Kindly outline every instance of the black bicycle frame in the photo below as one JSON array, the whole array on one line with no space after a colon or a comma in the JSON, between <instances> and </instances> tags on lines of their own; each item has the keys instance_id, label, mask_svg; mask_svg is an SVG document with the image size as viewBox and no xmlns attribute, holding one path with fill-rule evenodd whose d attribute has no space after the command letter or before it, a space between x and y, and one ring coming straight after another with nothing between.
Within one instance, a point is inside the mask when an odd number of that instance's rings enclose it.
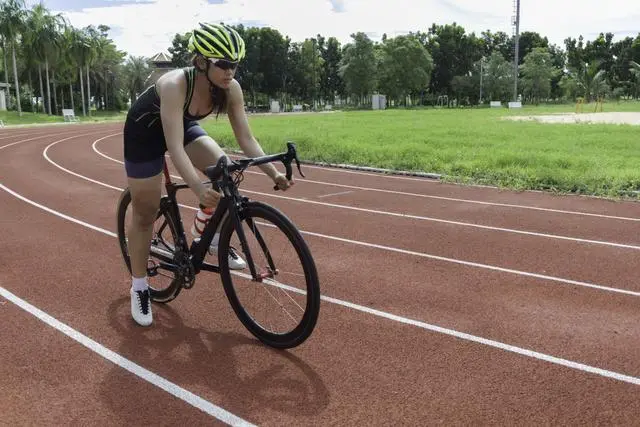
<instances>
[{"instance_id":1,"label":"black bicycle frame","mask_svg":"<svg viewBox=\"0 0 640 427\"><path fill-rule=\"evenodd\" d=\"M189 188L188 184L180 184L172 182L166 163L164 167L165 185L167 197L162 198L160 207L162 211L168 211L176 221L178 240L175 244L177 249L182 250L190 254L190 260L194 270L194 275L203 270L220 273L219 266L204 262L207 252L215 234L227 213L231 216L236 231L249 265L252 277L257 280L264 278L257 275L251 254L246 241L246 237L241 224L239 212L247 198L240 195L231 178L230 174L238 170L243 170L250 166L256 166L275 161L282 161L286 169L286 177L290 180L292 176L291 162L295 160L300 173L304 178L295 149L295 144L288 142L288 152L251 159L242 159L229 165L225 156L221 157L216 165L208 167L205 172L211 181L206 183L222 189L224 196L219 201L211 218L206 225L199 240L188 247L185 230L179 210L176 194L179 190ZM174 259L163 251L151 249L155 255L162 260L160 267L173 271L177 271L179 267L174 264ZM266 245L258 230L252 227L255 236L262 249L265 250ZM266 256L271 269L276 270L270 255L267 250ZM276 185L274 189L279 190Z\"/></svg>"}]
</instances>

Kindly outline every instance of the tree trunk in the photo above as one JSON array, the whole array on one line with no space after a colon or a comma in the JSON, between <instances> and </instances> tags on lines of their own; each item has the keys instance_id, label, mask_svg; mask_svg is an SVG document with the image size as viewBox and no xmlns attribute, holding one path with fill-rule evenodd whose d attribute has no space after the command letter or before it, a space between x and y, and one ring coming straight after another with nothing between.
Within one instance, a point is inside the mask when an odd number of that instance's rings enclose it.
<instances>
[{"instance_id":1,"label":"tree trunk","mask_svg":"<svg viewBox=\"0 0 640 427\"><path fill-rule=\"evenodd\" d=\"M73 94L73 88L72 83L69 83L69 87L71 103L71 109L75 111L75 108Z\"/></svg>"},{"instance_id":2,"label":"tree trunk","mask_svg":"<svg viewBox=\"0 0 640 427\"><path fill-rule=\"evenodd\" d=\"M82 106L83 116L86 116L85 103L84 91L83 74L82 68L80 65L79 69L80 85L82 102Z\"/></svg>"},{"instance_id":3,"label":"tree trunk","mask_svg":"<svg viewBox=\"0 0 640 427\"><path fill-rule=\"evenodd\" d=\"M105 111L108 110L108 80L107 82L108 77L108 73L105 72L104 85L104 92L105 96L104 105L104 109Z\"/></svg>"},{"instance_id":4,"label":"tree trunk","mask_svg":"<svg viewBox=\"0 0 640 427\"><path fill-rule=\"evenodd\" d=\"M16 93L16 97L18 109L19 116L22 116L19 87L17 68L15 42L12 42L13 67L15 87Z\"/></svg>"},{"instance_id":5,"label":"tree trunk","mask_svg":"<svg viewBox=\"0 0 640 427\"><path fill-rule=\"evenodd\" d=\"M33 83L32 69L29 69L29 86L30 90L32 93L34 92ZM31 110L35 113L37 110L37 106L34 108L33 96L30 97Z\"/></svg>"},{"instance_id":6,"label":"tree trunk","mask_svg":"<svg viewBox=\"0 0 640 427\"><path fill-rule=\"evenodd\" d=\"M51 115L52 113L51 101L50 84L49 69L48 62L48 58L46 54L45 57L45 70L46 78L47 98L48 114Z\"/></svg>"},{"instance_id":7,"label":"tree trunk","mask_svg":"<svg viewBox=\"0 0 640 427\"><path fill-rule=\"evenodd\" d=\"M42 75L41 69L41 65L39 62L38 66L39 78L40 92L40 96L42 103L42 112L46 114L45 107L45 97L44 93Z\"/></svg>"},{"instance_id":8,"label":"tree trunk","mask_svg":"<svg viewBox=\"0 0 640 427\"><path fill-rule=\"evenodd\" d=\"M91 112L90 99L91 99L90 92L90 75L89 66L87 63L86 67L86 71L87 89L87 111L89 116L91 116Z\"/></svg>"},{"instance_id":9,"label":"tree trunk","mask_svg":"<svg viewBox=\"0 0 640 427\"><path fill-rule=\"evenodd\" d=\"M53 114L56 115L57 115L58 110L57 97L57 88L55 74L55 70L54 70L52 75L53 79L53 91L54 103Z\"/></svg>"},{"instance_id":10,"label":"tree trunk","mask_svg":"<svg viewBox=\"0 0 640 427\"><path fill-rule=\"evenodd\" d=\"M9 71L7 63L8 63L7 58L7 53L6 49L3 49L4 62L5 80L7 93L6 106L8 110L11 106L10 100L9 79Z\"/></svg>"}]
</instances>

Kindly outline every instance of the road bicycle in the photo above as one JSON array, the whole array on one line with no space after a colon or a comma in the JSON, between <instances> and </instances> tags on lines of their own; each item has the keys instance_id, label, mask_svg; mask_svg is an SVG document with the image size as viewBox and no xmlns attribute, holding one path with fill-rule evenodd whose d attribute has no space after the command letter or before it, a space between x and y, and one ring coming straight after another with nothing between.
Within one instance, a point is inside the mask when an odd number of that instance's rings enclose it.
<instances>
[{"instance_id":1,"label":"road bicycle","mask_svg":"<svg viewBox=\"0 0 640 427\"><path fill-rule=\"evenodd\" d=\"M166 194L161 197L151 242L147 271L152 302L167 303L175 299L183 289L190 289L194 286L196 278L203 271L218 273L228 300L239 320L259 341L276 348L290 348L300 345L310 336L317 322L320 306L320 292L318 274L310 249L294 223L281 211L266 203L250 199L239 192L239 185L247 168L281 160L285 167L287 179L292 177L291 163L295 160L299 173L303 177L294 142L288 142L286 152L258 157L233 160L223 155L216 164L205 168L205 174L209 179L206 184L221 192L222 196L200 238L188 241L183 224L177 194L179 190L189 188L187 184L172 182L165 162L164 170ZM117 224L119 244L127 269L131 272L127 233L130 224L131 196L128 188L121 193L117 209ZM273 321L258 320L256 315L250 312L254 305L249 296L263 297L275 306L262 309L263 314L273 314L289 326L283 331L275 331ZM242 270L231 270L229 266L230 249L245 259L246 267ZM210 246L216 233L220 233L217 248L217 265L207 261L207 256L216 254ZM276 260L276 253L289 248L289 254ZM162 280L169 280L167 285L155 283ZM235 284L234 279L245 285Z\"/></svg>"}]
</instances>

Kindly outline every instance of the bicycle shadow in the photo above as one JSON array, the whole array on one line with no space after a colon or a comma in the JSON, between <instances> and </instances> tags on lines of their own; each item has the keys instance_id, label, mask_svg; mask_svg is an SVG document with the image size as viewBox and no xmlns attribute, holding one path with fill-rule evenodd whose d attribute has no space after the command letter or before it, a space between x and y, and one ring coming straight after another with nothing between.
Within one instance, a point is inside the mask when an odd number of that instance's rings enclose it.
<instances>
[{"instance_id":1,"label":"bicycle shadow","mask_svg":"<svg viewBox=\"0 0 640 427\"><path fill-rule=\"evenodd\" d=\"M154 326L142 329L131 320L129 296L113 301L107 308L109 324L123 339L116 352L122 356L217 405L250 421L263 414L267 408L296 418L313 416L321 412L329 404L329 392L322 380L312 367L290 352L270 348L251 336L232 332L220 332L186 326L178 313L170 305L154 304ZM113 414L125 415L132 402L118 391L122 386L122 368L116 365L101 385L101 393L104 399L113 409ZM239 357L253 362L235 363Z\"/></svg>"}]
</instances>

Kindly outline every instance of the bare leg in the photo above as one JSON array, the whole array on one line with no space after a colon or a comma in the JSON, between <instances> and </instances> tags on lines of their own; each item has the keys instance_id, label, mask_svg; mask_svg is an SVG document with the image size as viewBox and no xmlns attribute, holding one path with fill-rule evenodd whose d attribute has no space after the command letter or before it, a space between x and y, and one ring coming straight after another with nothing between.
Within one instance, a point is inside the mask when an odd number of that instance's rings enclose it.
<instances>
[{"instance_id":1,"label":"bare leg","mask_svg":"<svg viewBox=\"0 0 640 427\"><path fill-rule=\"evenodd\" d=\"M153 227L159 206L161 196L162 182L162 173L153 177L141 179L129 178L128 182L131 193L132 201L132 219L130 227L128 244L130 253L132 272L133 278L141 278L145 277L151 237L152 237Z\"/></svg>"},{"instance_id":2,"label":"bare leg","mask_svg":"<svg viewBox=\"0 0 640 427\"><path fill-rule=\"evenodd\" d=\"M215 165L220 158L221 157L226 155L216 142L210 136L201 136L196 139L185 147L185 150L191 161L197 169L204 173L206 167Z\"/></svg>"},{"instance_id":3,"label":"bare leg","mask_svg":"<svg viewBox=\"0 0 640 427\"><path fill-rule=\"evenodd\" d=\"M201 136L186 146L185 151L196 168L202 172L209 166L215 165L220 158L226 155L216 142L209 136ZM232 249L229 258L229 265L231 269L238 270L244 269L246 265L245 261L237 254ZM199 234L199 230L194 229L198 217L203 220L211 216L200 209L196 215L192 229L192 233ZM217 252L217 246L218 236L216 234L212 243L211 253ZM216 209L213 206L212 210Z\"/></svg>"}]
</instances>

